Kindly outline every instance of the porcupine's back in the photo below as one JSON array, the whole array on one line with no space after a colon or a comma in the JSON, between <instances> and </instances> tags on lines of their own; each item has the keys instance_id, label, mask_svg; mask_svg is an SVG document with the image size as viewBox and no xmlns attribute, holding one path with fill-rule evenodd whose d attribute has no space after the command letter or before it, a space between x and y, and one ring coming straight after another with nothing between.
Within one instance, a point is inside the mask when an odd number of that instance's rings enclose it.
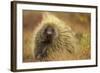
<instances>
[{"instance_id":1,"label":"porcupine's back","mask_svg":"<svg viewBox=\"0 0 100 73\"><path fill-rule=\"evenodd\" d=\"M36 29L35 34L36 36L34 38L35 43L34 52L34 56L37 62L38 61L49 61L53 60L51 61L62 60L67 60L78 59L78 54L80 51L79 45L76 37L75 36L74 32L71 29L71 28L62 21L55 16L49 13L44 13L44 17L38 28Z\"/></svg>"}]
</instances>

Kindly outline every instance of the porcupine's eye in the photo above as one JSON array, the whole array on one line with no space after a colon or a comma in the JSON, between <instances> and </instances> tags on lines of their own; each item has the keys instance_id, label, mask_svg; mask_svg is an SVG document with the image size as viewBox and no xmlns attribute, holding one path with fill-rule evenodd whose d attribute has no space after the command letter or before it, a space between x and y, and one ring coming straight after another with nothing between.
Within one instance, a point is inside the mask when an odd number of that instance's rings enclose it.
<instances>
[{"instance_id":1,"label":"porcupine's eye","mask_svg":"<svg viewBox=\"0 0 100 73\"><path fill-rule=\"evenodd\" d=\"M51 26L47 26L44 30L43 34L45 39L45 43L49 43L48 44L52 42L55 35L55 31L53 27Z\"/></svg>"}]
</instances>

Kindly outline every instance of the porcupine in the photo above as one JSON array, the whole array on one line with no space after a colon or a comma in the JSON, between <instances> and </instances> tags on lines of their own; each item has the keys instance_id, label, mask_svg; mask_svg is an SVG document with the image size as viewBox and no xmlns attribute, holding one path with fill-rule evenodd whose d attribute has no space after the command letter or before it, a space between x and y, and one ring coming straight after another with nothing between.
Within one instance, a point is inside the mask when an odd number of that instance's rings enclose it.
<instances>
[{"instance_id":1,"label":"porcupine","mask_svg":"<svg viewBox=\"0 0 100 73\"><path fill-rule=\"evenodd\" d=\"M48 12L46 13L44 13L43 18L43 19L39 25L36 29L36 31L34 33L34 37L33 41L35 42L34 51L33 49L34 55L34 57L36 61L51 61L64 60L68 60L77 59L77 54L78 54L80 49L79 46L77 39L75 36L75 34L69 26L61 20L57 18L57 17L52 14Z\"/></svg>"}]
</instances>

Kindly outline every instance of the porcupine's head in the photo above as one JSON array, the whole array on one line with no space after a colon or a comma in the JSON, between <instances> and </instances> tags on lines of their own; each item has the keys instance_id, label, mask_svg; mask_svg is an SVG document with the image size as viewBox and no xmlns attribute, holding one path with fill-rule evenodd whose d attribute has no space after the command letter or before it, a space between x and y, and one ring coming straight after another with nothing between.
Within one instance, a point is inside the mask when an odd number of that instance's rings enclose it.
<instances>
[{"instance_id":1,"label":"porcupine's head","mask_svg":"<svg viewBox=\"0 0 100 73\"><path fill-rule=\"evenodd\" d=\"M44 18L40 24L39 27L37 27L35 36L34 41L35 41L34 54L36 60L39 61L44 61L54 59L56 57L61 57L57 54L61 54L63 57L63 55L66 56L68 54L74 54L76 51L77 44L76 39L74 36L74 34L71 29L68 25L64 25L66 24L55 16L49 13L45 13Z\"/></svg>"},{"instance_id":2,"label":"porcupine's head","mask_svg":"<svg viewBox=\"0 0 100 73\"><path fill-rule=\"evenodd\" d=\"M55 28L49 24L46 26L45 25L43 29L42 29L40 33L41 43L44 44L48 45L52 44L54 39L55 39L57 34Z\"/></svg>"}]
</instances>

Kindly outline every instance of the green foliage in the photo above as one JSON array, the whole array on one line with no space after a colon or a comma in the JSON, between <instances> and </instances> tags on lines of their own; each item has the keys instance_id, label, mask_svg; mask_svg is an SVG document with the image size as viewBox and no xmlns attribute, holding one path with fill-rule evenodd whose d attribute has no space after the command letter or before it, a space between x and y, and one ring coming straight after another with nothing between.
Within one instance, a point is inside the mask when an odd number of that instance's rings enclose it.
<instances>
[{"instance_id":1,"label":"green foliage","mask_svg":"<svg viewBox=\"0 0 100 73\"><path fill-rule=\"evenodd\" d=\"M76 36L79 40L79 41L81 48L90 48L90 39L91 37L89 33L77 33Z\"/></svg>"}]
</instances>

